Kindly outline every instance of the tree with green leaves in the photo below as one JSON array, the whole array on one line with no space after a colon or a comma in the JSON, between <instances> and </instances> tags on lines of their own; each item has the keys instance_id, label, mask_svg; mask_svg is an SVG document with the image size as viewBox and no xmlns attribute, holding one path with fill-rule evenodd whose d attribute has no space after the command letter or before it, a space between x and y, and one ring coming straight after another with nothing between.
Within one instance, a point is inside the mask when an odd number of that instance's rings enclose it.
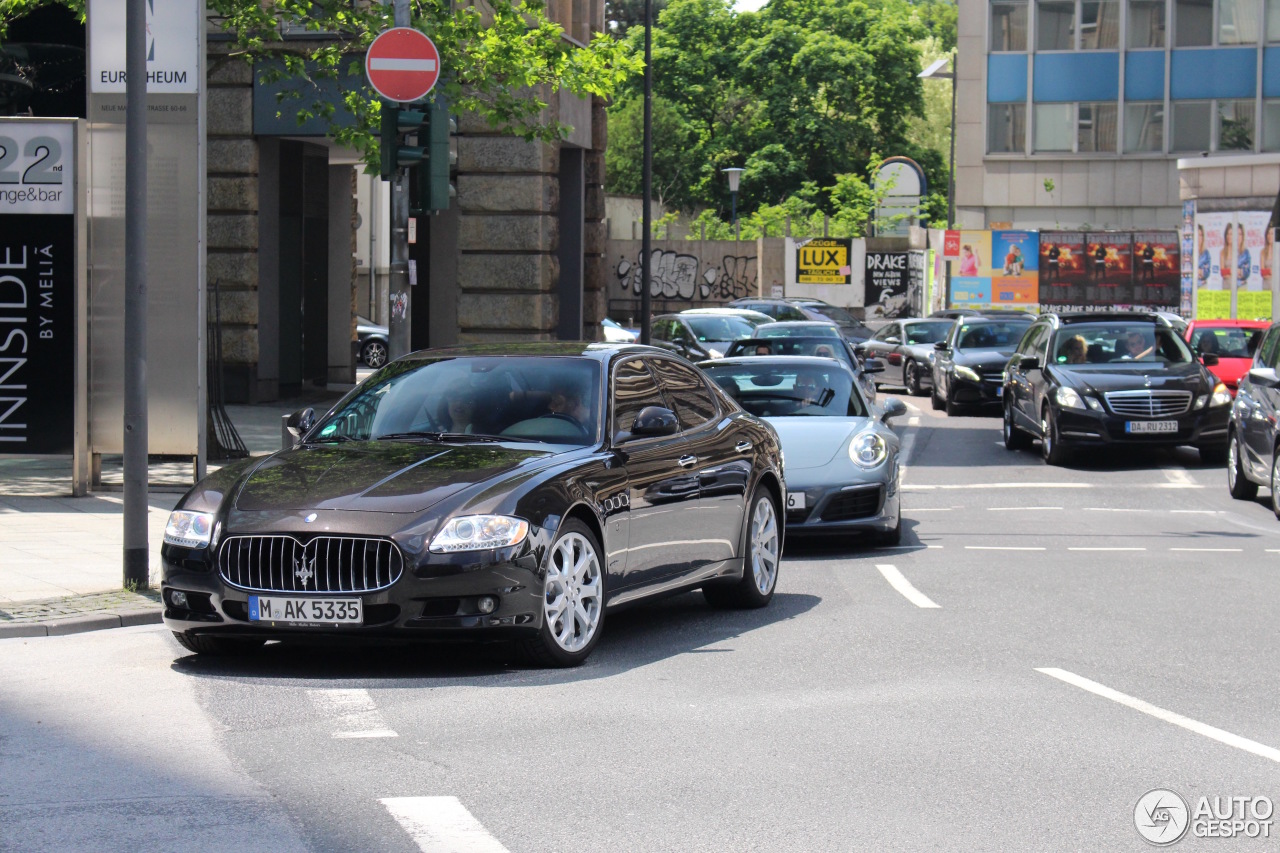
<instances>
[{"instance_id":1,"label":"tree with green leaves","mask_svg":"<svg viewBox=\"0 0 1280 853\"><path fill-rule=\"evenodd\" d=\"M598 33L585 48L562 39L563 29L547 17L543 0L488 0L483 4L458 4L448 0L411 0L411 25L433 39L442 57L442 75L435 91L446 97L452 111L482 114L492 125L528 138L553 139L565 129L544 119L548 96L562 88L580 96L610 97L626 78L638 72L642 65L617 39ZM309 94L309 81L359 74L364 51L376 36L395 24L391 4L338 0L206 0L209 18L232 38L225 46L228 59L267 63L287 85L293 103L281 103L284 110L296 108L301 120L318 115L330 120L332 138L363 153L367 163L376 168L380 101L366 88L346 90L339 105ZM84 18L84 0L0 0L0 36L8 23L40 6L58 4L67 6ZM350 121L334 121L338 109L349 113ZM299 39L299 34L314 34L314 39Z\"/></svg>"}]
</instances>

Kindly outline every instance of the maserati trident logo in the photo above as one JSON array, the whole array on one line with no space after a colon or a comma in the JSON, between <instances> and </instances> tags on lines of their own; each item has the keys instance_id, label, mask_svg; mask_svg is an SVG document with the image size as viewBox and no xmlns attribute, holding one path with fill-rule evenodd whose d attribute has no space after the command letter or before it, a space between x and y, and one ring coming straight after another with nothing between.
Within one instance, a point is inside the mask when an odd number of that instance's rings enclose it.
<instances>
[{"instance_id":1,"label":"maserati trident logo","mask_svg":"<svg viewBox=\"0 0 1280 853\"><path fill-rule=\"evenodd\" d=\"M294 562L295 575L303 587L307 585L309 581L315 574L315 568L316 556L313 555L308 562L305 554Z\"/></svg>"}]
</instances>

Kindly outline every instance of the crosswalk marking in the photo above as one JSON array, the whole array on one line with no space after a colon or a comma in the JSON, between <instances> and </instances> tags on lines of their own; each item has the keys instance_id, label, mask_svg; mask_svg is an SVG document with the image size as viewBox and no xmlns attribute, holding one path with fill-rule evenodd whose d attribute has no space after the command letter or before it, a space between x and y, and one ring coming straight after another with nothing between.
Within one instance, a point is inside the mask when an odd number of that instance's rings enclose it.
<instances>
[{"instance_id":1,"label":"crosswalk marking","mask_svg":"<svg viewBox=\"0 0 1280 853\"><path fill-rule=\"evenodd\" d=\"M413 839L423 853L508 853L507 849L485 829L455 796L430 796L426 797L396 797L379 799L388 811Z\"/></svg>"},{"instance_id":2,"label":"crosswalk marking","mask_svg":"<svg viewBox=\"0 0 1280 853\"><path fill-rule=\"evenodd\" d=\"M895 566L886 564L877 564L876 567L889 583L901 594L918 607L929 609L940 609L939 605L934 602L914 587L901 573Z\"/></svg>"},{"instance_id":3,"label":"crosswalk marking","mask_svg":"<svg viewBox=\"0 0 1280 853\"><path fill-rule=\"evenodd\" d=\"M368 691L364 689L326 689L308 691L308 695L314 705L328 716L333 717L336 728L332 733L332 737L341 739L360 738L379 738L398 737L397 733L388 727Z\"/></svg>"}]
</instances>

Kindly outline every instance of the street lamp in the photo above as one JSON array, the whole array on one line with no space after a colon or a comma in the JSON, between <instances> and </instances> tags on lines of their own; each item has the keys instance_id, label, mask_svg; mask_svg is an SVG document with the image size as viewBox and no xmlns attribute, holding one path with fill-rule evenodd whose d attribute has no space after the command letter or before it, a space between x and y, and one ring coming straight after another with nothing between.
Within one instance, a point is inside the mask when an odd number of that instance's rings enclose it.
<instances>
[{"instance_id":1,"label":"street lamp","mask_svg":"<svg viewBox=\"0 0 1280 853\"><path fill-rule=\"evenodd\" d=\"M722 170L728 177L729 187L731 195L731 226L736 226L736 199L738 192L741 175L745 170L740 167L730 167Z\"/></svg>"},{"instance_id":2,"label":"street lamp","mask_svg":"<svg viewBox=\"0 0 1280 853\"><path fill-rule=\"evenodd\" d=\"M951 81L950 147L948 166L948 178L947 197L948 201L947 228L953 227L954 219L954 183L956 95L955 72L943 70L952 63L952 57L945 57L937 60L917 76L923 79L945 79Z\"/></svg>"}]
</instances>

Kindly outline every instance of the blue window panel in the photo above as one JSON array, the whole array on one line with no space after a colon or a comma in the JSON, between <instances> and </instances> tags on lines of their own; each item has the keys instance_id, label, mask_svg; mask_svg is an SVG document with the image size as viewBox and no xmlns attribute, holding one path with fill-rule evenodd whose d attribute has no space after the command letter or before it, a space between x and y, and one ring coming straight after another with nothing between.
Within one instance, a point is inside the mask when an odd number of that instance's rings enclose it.
<instances>
[{"instance_id":1,"label":"blue window panel","mask_svg":"<svg viewBox=\"0 0 1280 853\"><path fill-rule=\"evenodd\" d=\"M1104 101L1116 101L1119 94L1119 53L1088 51L1090 52L1038 54L1035 59L1034 80L1034 101L1039 102Z\"/></svg>"},{"instance_id":2,"label":"blue window panel","mask_svg":"<svg viewBox=\"0 0 1280 853\"><path fill-rule=\"evenodd\" d=\"M336 80L316 77L314 88L287 78L281 81L269 82L264 78L266 70L280 68L283 64L273 59L260 60L255 64L253 102L254 134L266 136L325 136L330 127L349 127L355 125L355 119L343 106L343 93L350 89L369 89L363 69L363 55L353 55L341 64L340 79ZM312 117L300 124L298 120L299 112L305 108L310 109L317 100L333 103L336 108L332 122L320 117ZM295 88L301 91L303 97L278 99L277 93ZM315 68L308 63L308 72L313 72Z\"/></svg>"},{"instance_id":3,"label":"blue window panel","mask_svg":"<svg viewBox=\"0 0 1280 853\"><path fill-rule=\"evenodd\" d=\"M1264 49L1263 70L1263 96L1267 98L1280 97L1280 47L1269 47Z\"/></svg>"},{"instance_id":4,"label":"blue window panel","mask_svg":"<svg viewBox=\"0 0 1280 853\"><path fill-rule=\"evenodd\" d=\"M1253 98L1256 91L1256 48L1187 49L1171 51L1170 97L1175 100L1219 98Z\"/></svg>"},{"instance_id":5,"label":"blue window panel","mask_svg":"<svg viewBox=\"0 0 1280 853\"><path fill-rule=\"evenodd\" d=\"M1027 54L989 54L988 59L988 94L987 98L989 103L1018 103L1026 101L1027 91Z\"/></svg>"},{"instance_id":6,"label":"blue window panel","mask_svg":"<svg viewBox=\"0 0 1280 853\"><path fill-rule=\"evenodd\" d=\"M1162 101L1164 97L1165 63L1165 52L1162 50L1130 51L1125 58L1125 100L1142 101Z\"/></svg>"}]
</instances>

